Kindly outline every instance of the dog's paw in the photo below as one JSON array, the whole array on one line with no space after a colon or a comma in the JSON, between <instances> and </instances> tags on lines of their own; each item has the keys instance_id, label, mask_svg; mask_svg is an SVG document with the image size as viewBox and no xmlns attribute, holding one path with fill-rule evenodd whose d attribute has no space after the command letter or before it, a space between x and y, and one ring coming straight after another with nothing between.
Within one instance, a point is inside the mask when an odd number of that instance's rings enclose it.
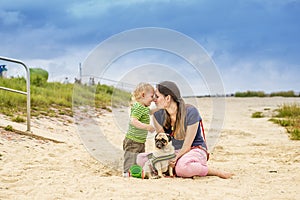
<instances>
[{"instance_id":1,"label":"dog's paw","mask_svg":"<svg viewBox=\"0 0 300 200\"><path fill-rule=\"evenodd\" d=\"M151 179L158 179L163 178L161 176L157 175L156 176L152 176Z\"/></svg>"}]
</instances>

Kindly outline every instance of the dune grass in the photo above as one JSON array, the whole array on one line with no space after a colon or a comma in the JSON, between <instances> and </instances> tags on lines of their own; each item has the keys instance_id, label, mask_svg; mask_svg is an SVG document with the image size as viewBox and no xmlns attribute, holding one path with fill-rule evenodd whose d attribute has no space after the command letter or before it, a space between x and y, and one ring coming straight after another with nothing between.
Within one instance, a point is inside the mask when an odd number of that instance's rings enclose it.
<instances>
[{"instance_id":1,"label":"dune grass","mask_svg":"<svg viewBox=\"0 0 300 200\"><path fill-rule=\"evenodd\" d=\"M57 117L63 115L73 116L72 106L76 98L73 99L73 91L76 84L64 84L56 82L47 82L43 84L34 84L34 81L31 85L31 116L44 116ZM97 84L93 86L81 85L80 87L82 91L80 91L81 104L88 103L85 101L90 101L93 107L109 110L112 104L111 100L115 93L118 93L116 100L114 105L121 105L130 100L130 93L115 88L111 86ZM22 122L26 115L26 95L19 94L3 90L0 90L0 113L10 116L15 121ZM4 79L0 78L0 86L11 88L17 90L26 91L26 80L23 78L16 78Z\"/></svg>"},{"instance_id":2,"label":"dune grass","mask_svg":"<svg viewBox=\"0 0 300 200\"><path fill-rule=\"evenodd\" d=\"M251 117L254 118L263 118L264 116L262 112L254 112Z\"/></svg>"},{"instance_id":3,"label":"dune grass","mask_svg":"<svg viewBox=\"0 0 300 200\"><path fill-rule=\"evenodd\" d=\"M290 90L291 91L283 91L277 92L273 92L269 94L268 94L262 91L251 91L241 92L237 92L233 95L236 97L274 97L278 96L283 97L300 97L294 91Z\"/></svg>"},{"instance_id":4,"label":"dune grass","mask_svg":"<svg viewBox=\"0 0 300 200\"><path fill-rule=\"evenodd\" d=\"M281 106L280 107L280 108L276 110L279 113L271 119L270 118L271 121L280 125L286 128L287 132L290 134L290 138L293 140L300 140L300 105L299 105L295 103L293 104L285 104Z\"/></svg>"}]
</instances>

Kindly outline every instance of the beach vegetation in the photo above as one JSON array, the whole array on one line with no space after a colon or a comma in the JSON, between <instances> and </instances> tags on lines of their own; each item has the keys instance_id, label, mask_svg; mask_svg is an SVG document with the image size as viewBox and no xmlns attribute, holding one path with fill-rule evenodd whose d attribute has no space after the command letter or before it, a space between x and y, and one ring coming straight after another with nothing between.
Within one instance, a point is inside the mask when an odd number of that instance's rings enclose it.
<instances>
[{"instance_id":1,"label":"beach vegetation","mask_svg":"<svg viewBox=\"0 0 300 200\"><path fill-rule=\"evenodd\" d=\"M36 86L38 87L42 87L42 86L46 85L48 78L49 75L47 71L43 69L39 68L32 68L28 69L30 70L30 80L31 84Z\"/></svg>"},{"instance_id":2,"label":"beach vegetation","mask_svg":"<svg viewBox=\"0 0 300 200\"><path fill-rule=\"evenodd\" d=\"M296 94L296 92L295 92L291 90L287 91L282 91L278 92L266 93L262 91L251 91L241 92L237 92L233 95L236 97L300 97L300 94Z\"/></svg>"},{"instance_id":3,"label":"beach vegetation","mask_svg":"<svg viewBox=\"0 0 300 200\"><path fill-rule=\"evenodd\" d=\"M267 96L265 92L261 91L248 91L244 92L236 92L234 96L237 97L265 97Z\"/></svg>"},{"instance_id":4,"label":"beach vegetation","mask_svg":"<svg viewBox=\"0 0 300 200\"><path fill-rule=\"evenodd\" d=\"M12 118L12 121L15 122L21 123L26 121L25 118L22 117L18 115L17 116Z\"/></svg>"},{"instance_id":5,"label":"beach vegetation","mask_svg":"<svg viewBox=\"0 0 300 200\"><path fill-rule=\"evenodd\" d=\"M283 97L298 97L295 93L295 92L291 90L289 91L274 92L270 93L270 97L280 96Z\"/></svg>"},{"instance_id":6,"label":"beach vegetation","mask_svg":"<svg viewBox=\"0 0 300 200\"><path fill-rule=\"evenodd\" d=\"M119 106L126 105L130 100L131 96L129 92L106 85L100 84L89 86L85 84L65 84L57 82L47 82L47 74L40 70L36 70L41 74L36 76L35 81L30 85L31 95L31 115L36 117L41 116L57 117L65 115L69 116L73 116L73 111L72 109L74 105L89 105L98 109L105 109L111 112L112 102L112 97L114 97L114 106ZM19 94L3 90L0 89L0 113L10 117L14 120L20 122L23 120L26 115L27 103L26 95ZM0 86L26 92L26 79L22 77L12 78L7 79L1 78L0 81ZM74 87L79 87L79 94L74 97L73 94Z\"/></svg>"},{"instance_id":7,"label":"beach vegetation","mask_svg":"<svg viewBox=\"0 0 300 200\"><path fill-rule=\"evenodd\" d=\"M277 114L271 119L270 118L271 121L280 125L286 128L287 132L290 134L290 138L293 140L300 140L300 105L295 103L291 104L285 104L281 106L276 110Z\"/></svg>"},{"instance_id":8,"label":"beach vegetation","mask_svg":"<svg viewBox=\"0 0 300 200\"><path fill-rule=\"evenodd\" d=\"M286 117L295 118L300 117L300 105L295 103L291 103L293 104L283 104L280 108L276 110L279 113L275 116L278 117Z\"/></svg>"},{"instance_id":9,"label":"beach vegetation","mask_svg":"<svg viewBox=\"0 0 300 200\"><path fill-rule=\"evenodd\" d=\"M252 114L252 118L263 118L264 116L262 112L255 112Z\"/></svg>"},{"instance_id":10,"label":"beach vegetation","mask_svg":"<svg viewBox=\"0 0 300 200\"><path fill-rule=\"evenodd\" d=\"M12 132L14 131L13 127L10 125L6 125L8 126L4 127L4 130Z\"/></svg>"}]
</instances>

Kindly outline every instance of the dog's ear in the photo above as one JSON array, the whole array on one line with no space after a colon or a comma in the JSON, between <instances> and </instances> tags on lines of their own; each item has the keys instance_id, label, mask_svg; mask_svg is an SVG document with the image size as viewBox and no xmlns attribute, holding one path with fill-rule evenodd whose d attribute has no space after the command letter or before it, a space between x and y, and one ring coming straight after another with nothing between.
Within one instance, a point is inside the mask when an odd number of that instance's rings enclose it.
<instances>
[{"instance_id":1,"label":"dog's ear","mask_svg":"<svg viewBox=\"0 0 300 200\"><path fill-rule=\"evenodd\" d=\"M155 137L153 138L156 139L159 133L156 133Z\"/></svg>"}]
</instances>

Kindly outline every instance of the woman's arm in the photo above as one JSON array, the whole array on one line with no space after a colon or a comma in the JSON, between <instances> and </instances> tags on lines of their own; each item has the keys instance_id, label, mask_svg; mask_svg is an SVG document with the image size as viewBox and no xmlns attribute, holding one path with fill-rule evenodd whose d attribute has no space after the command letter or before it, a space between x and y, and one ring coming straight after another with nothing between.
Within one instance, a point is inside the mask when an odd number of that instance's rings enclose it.
<instances>
[{"instance_id":1,"label":"woman's arm","mask_svg":"<svg viewBox=\"0 0 300 200\"><path fill-rule=\"evenodd\" d=\"M182 156L189 151L196 135L199 124L200 123L196 123L188 126L187 125L186 134L182 148L180 150L173 161L172 165L173 163L175 166L176 161Z\"/></svg>"},{"instance_id":2,"label":"woman's arm","mask_svg":"<svg viewBox=\"0 0 300 200\"><path fill-rule=\"evenodd\" d=\"M158 123L155 117L153 117L153 121L154 125L155 128L157 133L165 132L164 131L164 130L162 126Z\"/></svg>"}]
</instances>

